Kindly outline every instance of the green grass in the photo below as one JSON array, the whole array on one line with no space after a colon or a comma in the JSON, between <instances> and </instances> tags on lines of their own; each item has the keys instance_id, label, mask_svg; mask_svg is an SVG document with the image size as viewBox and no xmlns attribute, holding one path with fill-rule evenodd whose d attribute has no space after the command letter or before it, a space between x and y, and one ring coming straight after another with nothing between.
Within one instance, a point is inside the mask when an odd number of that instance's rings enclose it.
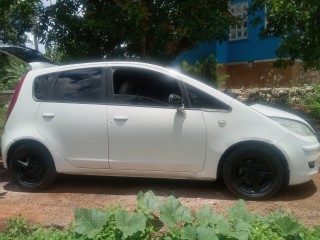
<instances>
[{"instance_id":1,"label":"green grass","mask_svg":"<svg viewBox=\"0 0 320 240\"><path fill-rule=\"evenodd\" d=\"M301 103L300 105L310 110L310 112L315 118L319 120L320 118L320 84L316 84L314 85L313 86L313 92L307 96L305 98Z\"/></svg>"}]
</instances>

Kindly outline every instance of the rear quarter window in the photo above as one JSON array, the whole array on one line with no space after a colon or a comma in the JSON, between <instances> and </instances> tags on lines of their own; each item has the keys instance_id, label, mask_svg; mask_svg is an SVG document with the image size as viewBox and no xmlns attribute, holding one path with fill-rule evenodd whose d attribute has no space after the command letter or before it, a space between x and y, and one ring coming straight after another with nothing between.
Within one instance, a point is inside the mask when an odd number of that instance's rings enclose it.
<instances>
[{"instance_id":1,"label":"rear quarter window","mask_svg":"<svg viewBox=\"0 0 320 240\"><path fill-rule=\"evenodd\" d=\"M43 101L48 100L47 97L49 95L47 95L51 85L54 80L56 76L55 72L50 74L42 75L35 78L33 86L33 94L35 99L39 101Z\"/></svg>"}]
</instances>

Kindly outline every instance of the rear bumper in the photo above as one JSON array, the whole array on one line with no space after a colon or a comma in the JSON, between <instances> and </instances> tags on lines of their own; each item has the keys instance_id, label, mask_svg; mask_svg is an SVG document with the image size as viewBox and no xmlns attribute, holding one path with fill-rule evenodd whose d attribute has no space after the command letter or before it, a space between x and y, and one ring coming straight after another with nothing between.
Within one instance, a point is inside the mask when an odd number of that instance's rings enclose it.
<instances>
[{"instance_id":1,"label":"rear bumper","mask_svg":"<svg viewBox=\"0 0 320 240\"><path fill-rule=\"evenodd\" d=\"M7 155L9 147L13 144L13 141L11 137L5 132L2 136L1 141L1 148L2 158L4 166L4 168L8 168Z\"/></svg>"}]
</instances>

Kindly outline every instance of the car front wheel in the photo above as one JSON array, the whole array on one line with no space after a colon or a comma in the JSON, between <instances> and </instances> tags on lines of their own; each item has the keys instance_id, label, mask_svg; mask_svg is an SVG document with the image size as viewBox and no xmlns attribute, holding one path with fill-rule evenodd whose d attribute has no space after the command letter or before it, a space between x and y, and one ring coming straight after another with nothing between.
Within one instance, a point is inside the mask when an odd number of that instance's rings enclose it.
<instances>
[{"instance_id":1,"label":"car front wheel","mask_svg":"<svg viewBox=\"0 0 320 240\"><path fill-rule=\"evenodd\" d=\"M52 183L55 179L56 173L55 167L51 156L45 148L31 143L27 143L18 147L13 153L10 161L9 168L12 176L14 180L23 190L28 191L37 191L42 189L46 187Z\"/></svg>"},{"instance_id":2,"label":"car front wheel","mask_svg":"<svg viewBox=\"0 0 320 240\"><path fill-rule=\"evenodd\" d=\"M223 177L226 185L232 193L242 198L256 200L268 198L275 194L280 188L283 185L285 172L280 159L274 152L261 146L251 147L242 146L230 153L227 157L223 165Z\"/></svg>"}]
</instances>

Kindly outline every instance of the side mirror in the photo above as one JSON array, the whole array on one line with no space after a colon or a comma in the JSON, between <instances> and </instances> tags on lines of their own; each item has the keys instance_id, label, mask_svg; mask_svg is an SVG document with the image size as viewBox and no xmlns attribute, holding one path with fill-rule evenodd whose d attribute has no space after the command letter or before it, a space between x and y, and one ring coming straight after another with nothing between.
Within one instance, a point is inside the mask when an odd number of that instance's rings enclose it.
<instances>
[{"instance_id":1,"label":"side mirror","mask_svg":"<svg viewBox=\"0 0 320 240\"><path fill-rule=\"evenodd\" d=\"M168 97L168 101L169 105L170 105L177 108L183 108L183 106L184 106L182 97L178 96L180 95L174 94L170 94L169 99Z\"/></svg>"},{"instance_id":2,"label":"side mirror","mask_svg":"<svg viewBox=\"0 0 320 240\"><path fill-rule=\"evenodd\" d=\"M169 105L173 106L173 107L177 108L177 113L179 116L186 117L186 114L184 108L183 98L176 94L170 94L168 101Z\"/></svg>"}]
</instances>

